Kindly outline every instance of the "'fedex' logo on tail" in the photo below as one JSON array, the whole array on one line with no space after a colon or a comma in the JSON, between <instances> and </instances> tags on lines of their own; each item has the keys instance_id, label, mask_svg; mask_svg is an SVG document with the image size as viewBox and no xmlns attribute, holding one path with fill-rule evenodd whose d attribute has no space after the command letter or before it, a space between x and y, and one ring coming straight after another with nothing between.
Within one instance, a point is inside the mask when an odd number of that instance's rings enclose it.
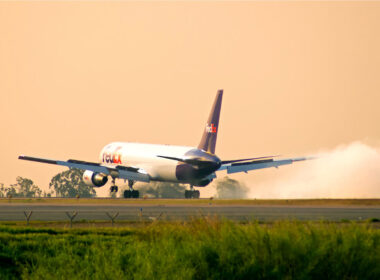
<instances>
[{"instance_id":1,"label":"'fedex' logo on tail","mask_svg":"<svg viewBox=\"0 0 380 280\"><path fill-rule=\"evenodd\" d=\"M206 132L209 133L216 133L217 131L217 129L213 123L211 123L211 125L206 124Z\"/></svg>"}]
</instances>

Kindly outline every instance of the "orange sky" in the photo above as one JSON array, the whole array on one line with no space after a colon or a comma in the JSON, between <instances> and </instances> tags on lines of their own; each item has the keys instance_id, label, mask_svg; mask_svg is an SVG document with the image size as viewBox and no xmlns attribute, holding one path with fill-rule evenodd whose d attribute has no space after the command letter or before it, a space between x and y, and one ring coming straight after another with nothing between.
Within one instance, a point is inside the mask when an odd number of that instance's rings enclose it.
<instances>
[{"instance_id":1,"label":"orange sky","mask_svg":"<svg viewBox=\"0 0 380 280\"><path fill-rule=\"evenodd\" d=\"M59 159L97 160L100 149L107 143L113 141L133 141L197 146L217 90L222 87L225 91L216 153L223 159L280 154L284 156L305 155L357 140L373 144L380 143L380 2L260 2L94 2L0 2L0 124L1 138L0 181L7 184L14 183L16 176L29 177L45 189L51 177L65 168L16 160L19 154ZM258 171L233 177L254 183L260 176ZM276 176L274 169L265 175Z\"/></svg>"}]
</instances>

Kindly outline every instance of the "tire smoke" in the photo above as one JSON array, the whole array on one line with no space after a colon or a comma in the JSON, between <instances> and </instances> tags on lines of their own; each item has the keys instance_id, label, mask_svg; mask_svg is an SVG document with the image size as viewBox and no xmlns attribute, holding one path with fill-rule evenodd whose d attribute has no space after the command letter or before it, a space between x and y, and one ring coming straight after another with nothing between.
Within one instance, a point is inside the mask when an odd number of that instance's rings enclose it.
<instances>
[{"instance_id":1,"label":"tire smoke","mask_svg":"<svg viewBox=\"0 0 380 280\"><path fill-rule=\"evenodd\" d=\"M331 151L321 152L316 155L318 159L297 163L287 167L282 167L270 178L252 185L248 196L251 198L354 198L380 198L380 150L359 142L354 142L348 145L342 145Z\"/></svg>"}]
</instances>

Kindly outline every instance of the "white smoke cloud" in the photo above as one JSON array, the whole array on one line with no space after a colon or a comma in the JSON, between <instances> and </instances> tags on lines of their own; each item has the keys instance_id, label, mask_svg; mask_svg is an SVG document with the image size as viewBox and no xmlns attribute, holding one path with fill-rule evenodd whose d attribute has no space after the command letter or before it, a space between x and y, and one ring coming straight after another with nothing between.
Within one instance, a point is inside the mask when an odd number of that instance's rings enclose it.
<instances>
[{"instance_id":1,"label":"white smoke cloud","mask_svg":"<svg viewBox=\"0 0 380 280\"><path fill-rule=\"evenodd\" d=\"M278 171L277 175L263 181L250 185L249 198L380 198L380 150L359 142L355 142L348 145L342 145L331 151L323 152L316 155L319 159L292 164L291 168L282 167L286 171L280 171L281 167Z\"/></svg>"}]
</instances>

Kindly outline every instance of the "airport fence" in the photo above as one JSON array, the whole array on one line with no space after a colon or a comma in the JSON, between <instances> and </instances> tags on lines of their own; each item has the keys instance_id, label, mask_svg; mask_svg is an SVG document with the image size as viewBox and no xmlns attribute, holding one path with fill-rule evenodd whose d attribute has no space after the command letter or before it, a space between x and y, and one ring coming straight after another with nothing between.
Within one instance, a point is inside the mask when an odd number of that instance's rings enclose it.
<instances>
[{"instance_id":1,"label":"airport fence","mask_svg":"<svg viewBox=\"0 0 380 280\"><path fill-rule=\"evenodd\" d=\"M25 221L25 225L29 226L31 222L67 222L72 227L74 223L83 223L100 222L107 223L109 222L110 226L114 226L118 222L137 222L167 220L177 220L181 217L172 215L168 216L163 212L157 213L143 212L143 207L138 210L131 213L131 211L51 211L37 210L15 211L1 211L0 216L0 222L16 222ZM195 213L191 216L203 216L200 212L197 214Z\"/></svg>"}]
</instances>

